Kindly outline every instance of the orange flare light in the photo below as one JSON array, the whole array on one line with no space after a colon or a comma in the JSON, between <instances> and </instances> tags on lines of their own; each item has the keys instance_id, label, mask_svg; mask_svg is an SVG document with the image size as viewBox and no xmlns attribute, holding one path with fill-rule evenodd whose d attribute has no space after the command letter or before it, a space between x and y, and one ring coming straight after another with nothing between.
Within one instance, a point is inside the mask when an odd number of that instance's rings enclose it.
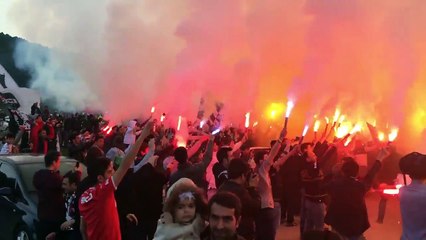
<instances>
[{"instance_id":1,"label":"orange flare light","mask_svg":"<svg viewBox=\"0 0 426 240\"><path fill-rule=\"evenodd\" d=\"M341 115L343 116L340 116L339 121L340 125L345 119L345 115Z\"/></svg>"},{"instance_id":2,"label":"orange flare light","mask_svg":"<svg viewBox=\"0 0 426 240\"><path fill-rule=\"evenodd\" d=\"M318 120L316 120L314 126L314 132L318 132L320 125L320 121Z\"/></svg>"},{"instance_id":3,"label":"orange flare light","mask_svg":"<svg viewBox=\"0 0 426 240\"><path fill-rule=\"evenodd\" d=\"M245 115L245 128L248 128L250 125L250 114L248 111Z\"/></svg>"},{"instance_id":4,"label":"orange flare light","mask_svg":"<svg viewBox=\"0 0 426 240\"><path fill-rule=\"evenodd\" d=\"M258 123L257 121L253 123L253 127L255 127L259 124Z\"/></svg>"},{"instance_id":5,"label":"orange flare light","mask_svg":"<svg viewBox=\"0 0 426 240\"><path fill-rule=\"evenodd\" d=\"M303 137L306 136L307 132L309 128L309 125L305 125L302 135Z\"/></svg>"},{"instance_id":6,"label":"orange flare light","mask_svg":"<svg viewBox=\"0 0 426 240\"><path fill-rule=\"evenodd\" d=\"M329 124L329 118L327 117L325 117L326 124Z\"/></svg>"},{"instance_id":7,"label":"orange flare light","mask_svg":"<svg viewBox=\"0 0 426 240\"><path fill-rule=\"evenodd\" d=\"M349 138L345 141L344 146L347 147L350 143L352 141L352 137L347 137Z\"/></svg>"},{"instance_id":8,"label":"orange flare light","mask_svg":"<svg viewBox=\"0 0 426 240\"><path fill-rule=\"evenodd\" d=\"M288 101L287 104L286 114L286 118L290 118L289 117L294 106L294 102L292 101Z\"/></svg>"},{"instance_id":9,"label":"orange flare light","mask_svg":"<svg viewBox=\"0 0 426 240\"><path fill-rule=\"evenodd\" d=\"M357 123L352 129L350 132L351 135L361 131L362 129L362 127L360 123Z\"/></svg>"},{"instance_id":10,"label":"orange flare light","mask_svg":"<svg viewBox=\"0 0 426 240\"><path fill-rule=\"evenodd\" d=\"M181 124L182 118L180 115L178 118L178 121L177 130L180 131Z\"/></svg>"},{"instance_id":11,"label":"orange flare light","mask_svg":"<svg viewBox=\"0 0 426 240\"><path fill-rule=\"evenodd\" d=\"M378 138L381 142L382 141L385 139L385 134L384 133L380 131L378 134Z\"/></svg>"},{"instance_id":12,"label":"orange flare light","mask_svg":"<svg viewBox=\"0 0 426 240\"><path fill-rule=\"evenodd\" d=\"M151 113L154 113L155 111L155 107L154 105L151 109Z\"/></svg>"},{"instance_id":13,"label":"orange flare light","mask_svg":"<svg viewBox=\"0 0 426 240\"><path fill-rule=\"evenodd\" d=\"M395 195L399 194L399 189L384 189L383 192L385 194L391 195Z\"/></svg>"},{"instance_id":14,"label":"orange flare light","mask_svg":"<svg viewBox=\"0 0 426 240\"><path fill-rule=\"evenodd\" d=\"M340 111L337 107L334 115L333 122L337 122L339 118L340 114Z\"/></svg>"},{"instance_id":15,"label":"orange flare light","mask_svg":"<svg viewBox=\"0 0 426 240\"><path fill-rule=\"evenodd\" d=\"M346 122L342 124L337 130L335 136L338 138L342 138L346 136L350 131L351 128L350 123L348 123Z\"/></svg>"},{"instance_id":16,"label":"orange flare light","mask_svg":"<svg viewBox=\"0 0 426 240\"><path fill-rule=\"evenodd\" d=\"M397 137L398 133L398 129L397 128L393 128L395 129L392 129L388 136L388 140L389 142L393 142Z\"/></svg>"}]
</instances>

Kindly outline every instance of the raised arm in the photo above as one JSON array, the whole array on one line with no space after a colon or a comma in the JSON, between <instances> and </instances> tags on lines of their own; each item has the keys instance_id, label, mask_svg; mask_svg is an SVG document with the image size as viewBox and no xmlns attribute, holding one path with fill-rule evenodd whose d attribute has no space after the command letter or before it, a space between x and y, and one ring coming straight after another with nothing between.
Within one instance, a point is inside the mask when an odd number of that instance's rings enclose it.
<instances>
[{"instance_id":1,"label":"raised arm","mask_svg":"<svg viewBox=\"0 0 426 240\"><path fill-rule=\"evenodd\" d=\"M296 145L289 153L282 157L274 163L273 162L273 167L278 171L283 164L292 156L296 154L300 151L300 145Z\"/></svg>"},{"instance_id":2,"label":"raised arm","mask_svg":"<svg viewBox=\"0 0 426 240\"><path fill-rule=\"evenodd\" d=\"M372 184L374 178L376 174L377 174L381 167L383 160L387 158L390 154L388 150L386 148L382 148L378 154L375 162L371 168L368 172L363 181L365 187L365 191L368 191L370 188Z\"/></svg>"},{"instance_id":3,"label":"raised arm","mask_svg":"<svg viewBox=\"0 0 426 240\"><path fill-rule=\"evenodd\" d=\"M141 134L138 138L134 145L133 144L129 151L125 156L120 166L114 174L113 177L115 185L118 186L121 181L129 168L132 164L139 150L141 145L146 137L150 134L153 126L153 122L151 121L146 124L146 125Z\"/></svg>"},{"instance_id":4,"label":"raised arm","mask_svg":"<svg viewBox=\"0 0 426 240\"><path fill-rule=\"evenodd\" d=\"M282 143L287 134L287 132L286 128L283 128L280 134L280 136L278 140L276 141L271 150L271 151L268 156L266 160L266 162L268 162L271 166L273 163L273 161L278 153L280 149Z\"/></svg>"},{"instance_id":5,"label":"raised arm","mask_svg":"<svg viewBox=\"0 0 426 240\"><path fill-rule=\"evenodd\" d=\"M133 172L135 173L146 164L147 164L149 159L153 156L154 156L155 152L155 140L153 137L149 142L149 150L148 152L138 164L133 167ZM134 163L133 161L132 166Z\"/></svg>"},{"instance_id":6,"label":"raised arm","mask_svg":"<svg viewBox=\"0 0 426 240\"><path fill-rule=\"evenodd\" d=\"M192 147L187 150L188 155L188 159L192 157L199 149L203 143L207 140L208 140L208 137L206 136L202 136L202 138L195 143Z\"/></svg>"},{"instance_id":7,"label":"raised arm","mask_svg":"<svg viewBox=\"0 0 426 240\"><path fill-rule=\"evenodd\" d=\"M205 171L212 160L213 156L213 148L215 136L214 135L210 135L208 145L207 143L207 148L205 153L201 165Z\"/></svg>"}]
</instances>

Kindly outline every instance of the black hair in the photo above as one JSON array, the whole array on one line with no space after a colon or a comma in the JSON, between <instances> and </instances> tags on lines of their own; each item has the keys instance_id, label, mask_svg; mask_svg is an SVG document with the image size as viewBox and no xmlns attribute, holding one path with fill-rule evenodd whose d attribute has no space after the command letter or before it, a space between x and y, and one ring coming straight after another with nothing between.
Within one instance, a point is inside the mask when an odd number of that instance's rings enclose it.
<instances>
[{"instance_id":1,"label":"black hair","mask_svg":"<svg viewBox=\"0 0 426 240\"><path fill-rule=\"evenodd\" d=\"M45 156L44 158L45 166L48 167L52 165L52 164L58 160L61 155L58 151L49 151Z\"/></svg>"},{"instance_id":2,"label":"black hair","mask_svg":"<svg viewBox=\"0 0 426 240\"><path fill-rule=\"evenodd\" d=\"M99 134L98 133L95 137L94 141L96 142L97 141L100 139L105 139L105 137L103 135Z\"/></svg>"},{"instance_id":3,"label":"black hair","mask_svg":"<svg viewBox=\"0 0 426 240\"><path fill-rule=\"evenodd\" d=\"M185 147L180 147L176 148L173 155L174 155L175 160L179 162L181 164L186 163L188 159L188 155L187 150Z\"/></svg>"},{"instance_id":4,"label":"black hair","mask_svg":"<svg viewBox=\"0 0 426 240\"><path fill-rule=\"evenodd\" d=\"M242 206L240 199L234 194L230 192L219 192L212 197L208 203L208 208L210 213L213 204L216 203L216 204L230 209L234 209L234 215L237 220L241 216L241 212Z\"/></svg>"},{"instance_id":5,"label":"black hair","mask_svg":"<svg viewBox=\"0 0 426 240\"><path fill-rule=\"evenodd\" d=\"M79 135L77 132L73 132L70 137L71 142L72 141L76 139Z\"/></svg>"},{"instance_id":6,"label":"black hair","mask_svg":"<svg viewBox=\"0 0 426 240\"><path fill-rule=\"evenodd\" d=\"M303 153L308 147L309 146L313 146L313 144L311 143L304 143L300 146L302 147L300 148Z\"/></svg>"},{"instance_id":7,"label":"black hair","mask_svg":"<svg viewBox=\"0 0 426 240\"><path fill-rule=\"evenodd\" d=\"M399 164L400 169L403 174L407 174L413 179L421 180L422 179L426 179L426 155L421 154L417 152L413 152L405 156L400 159Z\"/></svg>"},{"instance_id":8,"label":"black hair","mask_svg":"<svg viewBox=\"0 0 426 240\"><path fill-rule=\"evenodd\" d=\"M224 159L228 157L228 152L232 151L232 148L230 147L221 147L218 151L216 155L217 159L220 164L222 164Z\"/></svg>"},{"instance_id":9,"label":"black hair","mask_svg":"<svg viewBox=\"0 0 426 240\"><path fill-rule=\"evenodd\" d=\"M359 170L359 166L358 164L353 158L349 157L342 158L343 164L341 169L344 176L349 177L356 177L358 174Z\"/></svg>"},{"instance_id":10,"label":"black hair","mask_svg":"<svg viewBox=\"0 0 426 240\"><path fill-rule=\"evenodd\" d=\"M8 134L7 132L6 139L15 138L15 135L13 133L9 132Z\"/></svg>"},{"instance_id":11,"label":"black hair","mask_svg":"<svg viewBox=\"0 0 426 240\"><path fill-rule=\"evenodd\" d=\"M81 180L81 172L79 171L70 171L66 173L63 178L68 178L69 184L73 184L73 183L77 185L77 187Z\"/></svg>"},{"instance_id":12,"label":"black hair","mask_svg":"<svg viewBox=\"0 0 426 240\"><path fill-rule=\"evenodd\" d=\"M230 163L229 165L228 172L229 179L236 179L240 177L249 173L250 172L250 168L248 163L242 159L233 159Z\"/></svg>"},{"instance_id":13,"label":"black hair","mask_svg":"<svg viewBox=\"0 0 426 240\"><path fill-rule=\"evenodd\" d=\"M89 177L93 179L95 179L99 176L103 176L110 165L111 164L111 160L105 157L98 157L100 158L93 159L93 160L88 162L87 167L87 172Z\"/></svg>"}]
</instances>

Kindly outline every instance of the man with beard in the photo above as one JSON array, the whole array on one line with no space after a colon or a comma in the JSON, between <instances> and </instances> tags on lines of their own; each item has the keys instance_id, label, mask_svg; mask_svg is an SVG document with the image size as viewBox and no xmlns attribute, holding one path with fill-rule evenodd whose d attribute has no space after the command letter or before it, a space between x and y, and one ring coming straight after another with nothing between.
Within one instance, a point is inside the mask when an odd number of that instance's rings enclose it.
<instances>
[{"instance_id":1,"label":"man with beard","mask_svg":"<svg viewBox=\"0 0 426 240\"><path fill-rule=\"evenodd\" d=\"M241 203L238 197L232 193L228 192L220 192L213 196L210 200L208 205L209 209L209 227L202 233L201 238L203 240L244 240L244 238L237 234L237 228L239 224L241 216Z\"/></svg>"}]
</instances>

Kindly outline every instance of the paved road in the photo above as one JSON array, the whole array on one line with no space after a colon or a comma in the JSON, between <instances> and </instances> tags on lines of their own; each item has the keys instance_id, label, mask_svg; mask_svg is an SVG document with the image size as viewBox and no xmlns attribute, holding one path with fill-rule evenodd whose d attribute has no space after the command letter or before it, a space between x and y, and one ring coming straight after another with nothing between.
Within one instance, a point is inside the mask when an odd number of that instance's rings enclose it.
<instances>
[{"instance_id":1,"label":"paved road","mask_svg":"<svg viewBox=\"0 0 426 240\"><path fill-rule=\"evenodd\" d=\"M377 193L369 193L366 200L371 227L366 231L365 235L368 240L399 240L402 231L402 227L400 223L401 218L400 215L399 200L395 197L388 200L384 222L383 224L377 224L376 222L378 209L379 197ZM300 240L299 230L299 226L293 227L286 227L282 224L278 233L277 240Z\"/></svg>"}]
</instances>

